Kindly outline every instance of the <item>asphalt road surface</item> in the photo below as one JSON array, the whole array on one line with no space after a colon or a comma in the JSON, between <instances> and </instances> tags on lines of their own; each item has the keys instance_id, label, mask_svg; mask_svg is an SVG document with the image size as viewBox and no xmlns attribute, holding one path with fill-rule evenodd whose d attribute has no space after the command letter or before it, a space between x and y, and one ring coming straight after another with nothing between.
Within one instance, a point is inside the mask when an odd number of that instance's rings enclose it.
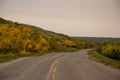
<instances>
[{"instance_id":1,"label":"asphalt road surface","mask_svg":"<svg viewBox=\"0 0 120 80\"><path fill-rule=\"evenodd\" d=\"M58 53L48 54L43 56L37 57L33 57L21 58L10 62L4 63L0 63L0 80L120 80L120 70L116 69L113 69L100 63L98 63L94 61L88 59L87 54L87 50L82 50L72 53Z\"/></svg>"}]
</instances>

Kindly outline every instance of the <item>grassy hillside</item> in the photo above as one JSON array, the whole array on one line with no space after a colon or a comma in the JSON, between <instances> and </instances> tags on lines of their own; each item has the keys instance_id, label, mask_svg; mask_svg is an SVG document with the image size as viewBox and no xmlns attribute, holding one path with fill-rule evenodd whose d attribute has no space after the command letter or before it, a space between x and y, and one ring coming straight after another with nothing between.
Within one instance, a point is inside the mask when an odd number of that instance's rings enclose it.
<instances>
[{"instance_id":1,"label":"grassy hillside","mask_svg":"<svg viewBox=\"0 0 120 80\"><path fill-rule=\"evenodd\" d=\"M58 38L67 38L65 39L69 38L69 36L62 34L57 33L47 30L42 29L42 28L31 25L21 23L15 22L8 20L6 20L2 18L0 18L0 24L15 24L17 26L21 25L25 27L29 27L35 30L36 30L41 34L45 36L52 36ZM63 35L64 35L64 36L63 37Z\"/></svg>"},{"instance_id":2,"label":"grassy hillside","mask_svg":"<svg viewBox=\"0 0 120 80\"><path fill-rule=\"evenodd\" d=\"M66 48L75 48L77 46L75 42L71 40L70 40L68 36L61 34L55 33L51 31L44 30L44 29L29 25L25 24L21 24L19 23L6 20L5 20L1 18L0 19L0 54L6 54L15 53L26 54L32 52L44 52L54 50L54 51L57 50L59 51L60 49L62 50Z\"/></svg>"}]
</instances>

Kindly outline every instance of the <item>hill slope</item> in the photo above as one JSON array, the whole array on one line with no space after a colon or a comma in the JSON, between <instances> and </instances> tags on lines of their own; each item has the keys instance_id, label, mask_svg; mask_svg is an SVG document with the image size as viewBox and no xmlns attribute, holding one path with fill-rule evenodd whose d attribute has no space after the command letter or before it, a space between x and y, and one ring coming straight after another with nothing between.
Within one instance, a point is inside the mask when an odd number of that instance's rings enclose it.
<instances>
[{"instance_id":1,"label":"hill slope","mask_svg":"<svg viewBox=\"0 0 120 80\"><path fill-rule=\"evenodd\" d=\"M55 32L44 30L44 29L29 25L25 24L21 24L21 23L14 22L0 18L0 54L18 53L25 54L31 52L42 52L51 50L55 50L64 49L70 47L75 47L76 45L76 43L70 40L69 37L63 34L53 33Z\"/></svg>"},{"instance_id":2,"label":"hill slope","mask_svg":"<svg viewBox=\"0 0 120 80\"><path fill-rule=\"evenodd\" d=\"M50 31L42 29L42 28L31 25L21 23L15 22L8 20L6 20L2 18L0 18L0 24L15 24L17 26L21 25L24 26L29 27L35 30L39 31L40 34L48 36L53 36L59 38L70 38L68 36L63 34L57 33Z\"/></svg>"}]
</instances>

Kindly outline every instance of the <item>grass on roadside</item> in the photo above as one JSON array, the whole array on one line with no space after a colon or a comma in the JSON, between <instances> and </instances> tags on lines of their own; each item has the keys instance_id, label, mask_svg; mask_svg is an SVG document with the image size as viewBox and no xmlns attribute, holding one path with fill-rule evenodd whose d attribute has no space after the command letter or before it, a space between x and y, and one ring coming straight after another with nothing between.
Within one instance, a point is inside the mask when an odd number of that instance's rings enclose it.
<instances>
[{"instance_id":1,"label":"grass on roadside","mask_svg":"<svg viewBox=\"0 0 120 80\"><path fill-rule=\"evenodd\" d=\"M22 57L35 56L40 56L46 54L44 51L44 53L42 52L40 53L34 53L22 54L10 54L4 55L0 55L0 62L7 62L18 58Z\"/></svg>"},{"instance_id":2,"label":"grass on roadside","mask_svg":"<svg viewBox=\"0 0 120 80\"><path fill-rule=\"evenodd\" d=\"M73 48L65 48L63 49L61 48L57 50L53 50L46 52L36 52L25 54L11 54L13 53L5 55L0 55L0 63L3 62L7 62L18 58L23 57L36 56L41 56L49 53L60 52L74 52L78 50L79 49Z\"/></svg>"},{"instance_id":3,"label":"grass on roadside","mask_svg":"<svg viewBox=\"0 0 120 80\"><path fill-rule=\"evenodd\" d=\"M120 69L120 61L109 58L102 55L96 51L94 50L90 50L88 53L90 59L94 60L98 62L102 63L111 67Z\"/></svg>"}]
</instances>

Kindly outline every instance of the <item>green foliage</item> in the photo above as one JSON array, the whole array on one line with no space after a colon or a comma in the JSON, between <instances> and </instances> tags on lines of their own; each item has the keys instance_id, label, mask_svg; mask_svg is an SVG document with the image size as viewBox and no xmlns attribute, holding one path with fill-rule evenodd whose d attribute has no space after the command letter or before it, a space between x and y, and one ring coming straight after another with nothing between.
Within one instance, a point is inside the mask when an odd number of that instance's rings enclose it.
<instances>
[{"instance_id":1,"label":"green foliage","mask_svg":"<svg viewBox=\"0 0 120 80\"><path fill-rule=\"evenodd\" d=\"M98 47L97 50L99 52L103 55L114 59L120 60L120 41L114 41L116 42L107 43Z\"/></svg>"},{"instance_id":2,"label":"green foliage","mask_svg":"<svg viewBox=\"0 0 120 80\"><path fill-rule=\"evenodd\" d=\"M97 47L98 44L94 42L90 41L86 41L81 39L77 40L75 40L77 46L76 47L80 49L90 48L94 48Z\"/></svg>"},{"instance_id":3,"label":"green foliage","mask_svg":"<svg viewBox=\"0 0 120 80\"><path fill-rule=\"evenodd\" d=\"M109 66L116 68L119 68L120 70L120 61L119 60L115 60L105 56L101 54L95 50L92 50L88 52L89 58L102 63Z\"/></svg>"}]
</instances>

